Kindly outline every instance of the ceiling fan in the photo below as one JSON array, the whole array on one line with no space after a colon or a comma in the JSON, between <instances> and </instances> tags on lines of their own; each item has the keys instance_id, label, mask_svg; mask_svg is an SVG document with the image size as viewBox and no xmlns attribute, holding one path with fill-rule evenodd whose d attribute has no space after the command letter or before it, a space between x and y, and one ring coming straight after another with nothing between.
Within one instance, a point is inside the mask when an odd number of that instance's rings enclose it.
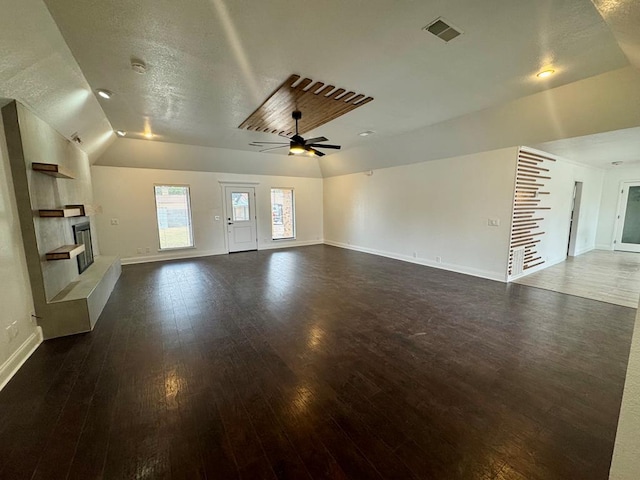
<instances>
[{"instance_id":1,"label":"ceiling fan","mask_svg":"<svg viewBox=\"0 0 640 480\"><path fill-rule=\"evenodd\" d=\"M296 110L292 113L292 117L295 121L295 135L291 136L289 142L254 142L250 143L251 146L264 147L268 145L278 145L265 148L259 151L262 152L288 147L289 149L289 155L293 155L306 154L310 156L316 156L321 157L326 155L317 148L338 149L342 147L338 145L325 144L321 143L329 140L325 137L317 137L305 140L298 132L298 121L302 118L302 113Z\"/></svg>"}]
</instances>

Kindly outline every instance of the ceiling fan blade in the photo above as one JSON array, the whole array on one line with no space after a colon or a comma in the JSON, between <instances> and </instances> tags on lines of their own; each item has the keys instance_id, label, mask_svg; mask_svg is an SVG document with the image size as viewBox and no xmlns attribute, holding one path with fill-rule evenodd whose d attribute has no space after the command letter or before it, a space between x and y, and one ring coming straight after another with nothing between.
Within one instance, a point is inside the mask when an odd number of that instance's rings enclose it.
<instances>
[{"instance_id":1,"label":"ceiling fan blade","mask_svg":"<svg viewBox=\"0 0 640 480\"><path fill-rule=\"evenodd\" d=\"M312 144L307 144L306 146L310 147L319 148L338 149L341 149L341 146L337 145L319 144L314 144L316 143Z\"/></svg>"},{"instance_id":2,"label":"ceiling fan blade","mask_svg":"<svg viewBox=\"0 0 640 480\"><path fill-rule=\"evenodd\" d=\"M257 141L255 141L250 143L250 145L254 146L258 146L270 144L277 145L286 145L289 143L285 142L271 142L267 141L267 142Z\"/></svg>"},{"instance_id":3,"label":"ceiling fan blade","mask_svg":"<svg viewBox=\"0 0 640 480\"><path fill-rule=\"evenodd\" d=\"M321 157L326 155L322 152L321 152L318 150L312 148L308 150L313 153L316 156Z\"/></svg>"},{"instance_id":4,"label":"ceiling fan blade","mask_svg":"<svg viewBox=\"0 0 640 480\"><path fill-rule=\"evenodd\" d=\"M310 144L327 141L329 140L325 137L317 137L311 139L305 140L305 145L312 145Z\"/></svg>"},{"instance_id":5,"label":"ceiling fan blade","mask_svg":"<svg viewBox=\"0 0 640 480\"><path fill-rule=\"evenodd\" d=\"M272 150L281 148L288 147L288 145L280 145L282 146L277 146L264 149L260 150L259 151L259 152L263 152Z\"/></svg>"}]
</instances>

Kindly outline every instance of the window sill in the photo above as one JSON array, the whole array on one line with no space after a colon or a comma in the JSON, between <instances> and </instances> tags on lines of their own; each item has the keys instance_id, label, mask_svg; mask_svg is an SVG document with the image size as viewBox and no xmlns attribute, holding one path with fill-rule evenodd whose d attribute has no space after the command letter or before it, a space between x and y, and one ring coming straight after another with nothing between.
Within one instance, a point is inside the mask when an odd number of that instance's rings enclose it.
<instances>
[{"instance_id":1,"label":"window sill","mask_svg":"<svg viewBox=\"0 0 640 480\"><path fill-rule=\"evenodd\" d=\"M289 237L285 238L278 238L276 239L272 238L271 240L276 242L280 241L295 240L296 240L296 237Z\"/></svg>"},{"instance_id":2,"label":"window sill","mask_svg":"<svg viewBox=\"0 0 640 480\"><path fill-rule=\"evenodd\" d=\"M163 248L159 248L158 251L159 252L178 251L181 250L189 250L196 249L196 246L189 246L187 247L183 247Z\"/></svg>"}]
</instances>

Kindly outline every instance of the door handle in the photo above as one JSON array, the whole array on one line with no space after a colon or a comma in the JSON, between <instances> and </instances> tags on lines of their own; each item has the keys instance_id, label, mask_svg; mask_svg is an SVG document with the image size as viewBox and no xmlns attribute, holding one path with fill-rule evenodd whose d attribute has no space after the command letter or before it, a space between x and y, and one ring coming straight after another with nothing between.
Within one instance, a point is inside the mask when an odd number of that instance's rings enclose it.
<instances>
[{"instance_id":1,"label":"door handle","mask_svg":"<svg viewBox=\"0 0 640 480\"><path fill-rule=\"evenodd\" d=\"M233 225L233 222L228 222L228 225Z\"/></svg>"}]
</instances>

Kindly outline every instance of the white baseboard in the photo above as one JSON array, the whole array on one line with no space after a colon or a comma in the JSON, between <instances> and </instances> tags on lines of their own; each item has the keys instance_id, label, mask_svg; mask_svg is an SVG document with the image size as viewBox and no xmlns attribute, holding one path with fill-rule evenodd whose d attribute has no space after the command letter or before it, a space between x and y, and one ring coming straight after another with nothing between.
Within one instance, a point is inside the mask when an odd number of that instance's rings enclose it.
<instances>
[{"instance_id":1,"label":"white baseboard","mask_svg":"<svg viewBox=\"0 0 640 480\"><path fill-rule=\"evenodd\" d=\"M273 241L273 243L268 243L259 245L259 250L266 250L287 248L294 247L308 246L313 245L317 245L325 243L323 240L301 241L291 240L293 241L285 240L281 240L277 241Z\"/></svg>"},{"instance_id":2,"label":"white baseboard","mask_svg":"<svg viewBox=\"0 0 640 480\"><path fill-rule=\"evenodd\" d=\"M0 367L0 390L2 390L24 363L42 342L43 340L43 336L41 327L36 327L36 329L25 341Z\"/></svg>"},{"instance_id":3,"label":"white baseboard","mask_svg":"<svg viewBox=\"0 0 640 480\"><path fill-rule=\"evenodd\" d=\"M337 247L361 252L421 265L473 276L505 283L506 281L505 275L497 272L487 271L470 267L446 263L437 263L433 261L422 258L415 258L410 256L384 251L346 244L329 240L324 240L325 244Z\"/></svg>"},{"instance_id":4,"label":"white baseboard","mask_svg":"<svg viewBox=\"0 0 640 480\"><path fill-rule=\"evenodd\" d=\"M545 269L563 262L568 258L566 257L561 257L556 259L550 260L546 260L545 263L535 267L527 270L520 274L511 276L508 281L510 282L524 277Z\"/></svg>"},{"instance_id":5,"label":"white baseboard","mask_svg":"<svg viewBox=\"0 0 640 480\"><path fill-rule=\"evenodd\" d=\"M228 254L226 251L214 250L201 251L199 250L183 250L175 252L153 255L130 257L121 258L121 265L128 265L164 261L185 259ZM267 250L323 244L324 240L304 241L288 241L285 240L277 242L259 245L258 250Z\"/></svg>"},{"instance_id":6,"label":"white baseboard","mask_svg":"<svg viewBox=\"0 0 640 480\"><path fill-rule=\"evenodd\" d=\"M586 247L576 251L575 253L574 251L574 256L578 256L593 250L597 247L593 245Z\"/></svg>"},{"instance_id":7,"label":"white baseboard","mask_svg":"<svg viewBox=\"0 0 640 480\"><path fill-rule=\"evenodd\" d=\"M613 251L614 249L612 244L596 244L595 249L600 250L604 250Z\"/></svg>"},{"instance_id":8,"label":"white baseboard","mask_svg":"<svg viewBox=\"0 0 640 480\"><path fill-rule=\"evenodd\" d=\"M228 252L216 250L214 251L187 250L162 254L121 258L121 264L126 265L146 263L163 261L184 259L226 254Z\"/></svg>"}]
</instances>

